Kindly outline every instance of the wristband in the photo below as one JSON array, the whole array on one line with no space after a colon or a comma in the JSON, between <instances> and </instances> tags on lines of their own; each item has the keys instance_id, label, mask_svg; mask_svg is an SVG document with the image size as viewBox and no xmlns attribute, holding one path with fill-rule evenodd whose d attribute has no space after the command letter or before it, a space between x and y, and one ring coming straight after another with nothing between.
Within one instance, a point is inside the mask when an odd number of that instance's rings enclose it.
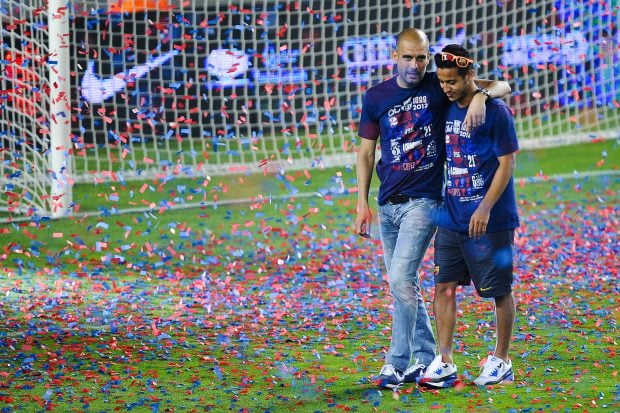
<instances>
[{"instance_id":1,"label":"wristband","mask_svg":"<svg viewBox=\"0 0 620 413\"><path fill-rule=\"evenodd\" d=\"M474 94L480 93L484 95L485 96L485 100L489 100L491 98L491 94L489 90L485 88L478 88Z\"/></svg>"}]
</instances>

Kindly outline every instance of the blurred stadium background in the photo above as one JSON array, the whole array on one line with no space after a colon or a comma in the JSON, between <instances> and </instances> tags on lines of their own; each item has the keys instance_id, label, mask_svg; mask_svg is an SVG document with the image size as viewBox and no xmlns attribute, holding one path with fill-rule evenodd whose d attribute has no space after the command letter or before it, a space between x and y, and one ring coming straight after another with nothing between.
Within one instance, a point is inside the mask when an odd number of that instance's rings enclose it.
<instances>
[{"instance_id":1,"label":"blurred stadium background","mask_svg":"<svg viewBox=\"0 0 620 413\"><path fill-rule=\"evenodd\" d=\"M3 220L32 215L61 217L71 213L71 188L75 183L241 173L273 168L282 169L333 166L353 163L358 140L355 130L365 89L393 74L391 55L395 34L409 25L421 28L430 36L433 53L448 43L461 43L475 53L479 77L508 80L514 90L509 102L516 115L519 137L524 148L620 137L620 62L618 26L619 1L465 1L461 2L400 0L381 5L369 0L274 1L174 0L84 0L79 2L0 0L2 35L0 46L0 128L2 183L0 206Z\"/></svg>"}]
</instances>

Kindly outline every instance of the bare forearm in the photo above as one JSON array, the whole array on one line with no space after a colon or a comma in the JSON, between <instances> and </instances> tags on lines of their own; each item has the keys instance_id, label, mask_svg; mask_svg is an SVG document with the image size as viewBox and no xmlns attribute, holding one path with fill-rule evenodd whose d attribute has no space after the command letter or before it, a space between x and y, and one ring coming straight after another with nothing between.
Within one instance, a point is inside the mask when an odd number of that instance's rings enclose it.
<instances>
[{"instance_id":1,"label":"bare forearm","mask_svg":"<svg viewBox=\"0 0 620 413\"><path fill-rule=\"evenodd\" d=\"M498 158L499 166L496 171L490 186L485 196L472 215L469 224L469 236L477 238L485 234L487 226L490 216L490 212L493 207L505 190L513 174L515 163L515 153Z\"/></svg>"},{"instance_id":2,"label":"bare forearm","mask_svg":"<svg viewBox=\"0 0 620 413\"><path fill-rule=\"evenodd\" d=\"M358 195L358 205L363 204L367 205L374 164L374 149L372 152L359 150L357 156L357 173Z\"/></svg>"},{"instance_id":3,"label":"bare forearm","mask_svg":"<svg viewBox=\"0 0 620 413\"><path fill-rule=\"evenodd\" d=\"M507 155L507 158L500 162L500 164L494 176L490 186L486 194L481 203L481 207L488 211L490 211L505 190L509 182L513 175L515 167L515 162L514 155Z\"/></svg>"},{"instance_id":4,"label":"bare forearm","mask_svg":"<svg viewBox=\"0 0 620 413\"><path fill-rule=\"evenodd\" d=\"M511 88L508 82L504 81L500 81L484 79L476 79L475 82L479 87L487 89L489 91L492 98L501 98L506 96L511 93Z\"/></svg>"},{"instance_id":5,"label":"bare forearm","mask_svg":"<svg viewBox=\"0 0 620 413\"><path fill-rule=\"evenodd\" d=\"M372 212L368 204L369 190L374 167L375 155L375 148L376 142L372 140L362 139L362 143L357 154L357 168L358 190L357 215L355 223L355 230L361 236L368 238L371 232L372 218Z\"/></svg>"}]
</instances>

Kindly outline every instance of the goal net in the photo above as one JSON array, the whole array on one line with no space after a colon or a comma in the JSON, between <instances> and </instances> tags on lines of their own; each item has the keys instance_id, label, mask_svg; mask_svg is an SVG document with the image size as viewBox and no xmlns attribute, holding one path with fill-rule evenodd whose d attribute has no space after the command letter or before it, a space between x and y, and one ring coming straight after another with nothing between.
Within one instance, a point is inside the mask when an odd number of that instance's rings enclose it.
<instances>
[{"instance_id":1,"label":"goal net","mask_svg":"<svg viewBox=\"0 0 620 413\"><path fill-rule=\"evenodd\" d=\"M2 24L0 87L0 126L3 180L0 205L5 215L63 216L70 213L72 183L223 174L353 164L357 144L356 129L364 90L395 73L391 58L395 34L412 25L427 32L434 54L448 43L462 44L474 53L479 77L509 80L514 91L510 99L522 148L618 137L620 126L620 67L617 24L618 2L471 0L460 2L399 0L383 4L368 0L277 1L273 0L224 1L168 0L84 0L77 2L0 0Z\"/></svg>"}]
</instances>

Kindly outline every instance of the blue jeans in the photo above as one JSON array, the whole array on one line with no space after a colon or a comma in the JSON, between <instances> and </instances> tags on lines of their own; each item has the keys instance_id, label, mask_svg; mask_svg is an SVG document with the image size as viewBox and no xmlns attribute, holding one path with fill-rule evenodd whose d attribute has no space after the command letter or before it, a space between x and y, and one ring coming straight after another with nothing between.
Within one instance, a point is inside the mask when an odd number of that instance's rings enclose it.
<instances>
[{"instance_id":1,"label":"blue jeans","mask_svg":"<svg viewBox=\"0 0 620 413\"><path fill-rule=\"evenodd\" d=\"M439 206L439 201L421 198L400 204L386 204L378 207L381 238L388 275L390 291L394 299L394 308L392 324L392 335L390 348L385 361L404 371L413 359L428 366L435 357L435 340L420 288L418 269L436 229L432 221L433 210Z\"/></svg>"}]
</instances>

